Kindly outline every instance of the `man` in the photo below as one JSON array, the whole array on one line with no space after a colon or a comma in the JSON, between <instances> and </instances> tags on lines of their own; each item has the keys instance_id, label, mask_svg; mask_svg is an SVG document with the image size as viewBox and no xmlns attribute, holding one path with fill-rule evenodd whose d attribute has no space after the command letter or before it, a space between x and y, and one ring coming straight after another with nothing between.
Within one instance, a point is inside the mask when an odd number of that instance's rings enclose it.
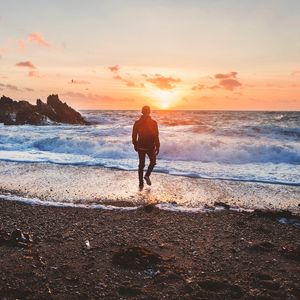
<instances>
[{"instance_id":1,"label":"man","mask_svg":"<svg viewBox=\"0 0 300 300\"><path fill-rule=\"evenodd\" d=\"M157 122L152 119L150 115L150 107L145 105L142 109L142 115L139 120L134 123L132 134L132 142L134 146L135 151L137 151L139 156L139 166L138 170L139 180L139 185L141 189L144 185L143 177L145 162L146 153L150 159L150 163L144 178L147 184L151 185L150 175L156 163L156 157L159 153L160 144L159 137Z\"/></svg>"}]
</instances>

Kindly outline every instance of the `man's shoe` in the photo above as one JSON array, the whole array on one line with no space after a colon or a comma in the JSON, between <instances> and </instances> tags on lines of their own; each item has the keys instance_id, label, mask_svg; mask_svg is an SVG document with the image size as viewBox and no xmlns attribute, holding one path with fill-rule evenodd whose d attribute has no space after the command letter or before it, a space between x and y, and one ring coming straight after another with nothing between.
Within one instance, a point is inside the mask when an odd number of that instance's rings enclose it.
<instances>
[{"instance_id":1,"label":"man's shoe","mask_svg":"<svg viewBox=\"0 0 300 300\"><path fill-rule=\"evenodd\" d=\"M150 176L144 176L145 182L146 180L147 185L151 185L151 181L149 177Z\"/></svg>"}]
</instances>

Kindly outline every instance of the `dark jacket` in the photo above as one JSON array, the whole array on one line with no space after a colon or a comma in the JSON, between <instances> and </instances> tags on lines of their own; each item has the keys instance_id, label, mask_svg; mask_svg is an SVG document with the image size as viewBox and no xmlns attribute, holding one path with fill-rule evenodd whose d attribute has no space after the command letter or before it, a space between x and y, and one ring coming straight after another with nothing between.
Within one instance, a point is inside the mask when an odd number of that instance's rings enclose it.
<instances>
[{"instance_id":1,"label":"dark jacket","mask_svg":"<svg viewBox=\"0 0 300 300\"><path fill-rule=\"evenodd\" d=\"M142 115L141 118L134 123L132 134L132 142L136 149L139 150L143 150L147 151L148 150L159 149L160 145L159 136L158 126L156 121L155 121L149 116Z\"/></svg>"}]
</instances>

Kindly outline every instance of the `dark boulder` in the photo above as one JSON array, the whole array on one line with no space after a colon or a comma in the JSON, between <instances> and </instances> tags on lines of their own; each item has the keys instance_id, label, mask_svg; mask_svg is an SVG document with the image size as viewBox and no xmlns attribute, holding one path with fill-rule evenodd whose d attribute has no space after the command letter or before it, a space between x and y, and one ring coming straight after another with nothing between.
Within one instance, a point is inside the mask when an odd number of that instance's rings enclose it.
<instances>
[{"instance_id":1,"label":"dark boulder","mask_svg":"<svg viewBox=\"0 0 300 300\"><path fill-rule=\"evenodd\" d=\"M65 103L64 103L59 99L58 95L49 95L47 99L47 105L54 111L55 115L56 122L66 123L71 124L79 124L86 125L89 123L88 122L84 120L80 113L76 111Z\"/></svg>"},{"instance_id":2,"label":"dark boulder","mask_svg":"<svg viewBox=\"0 0 300 300\"><path fill-rule=\"evenodd\" d=\"M2 96L0 99L0 123L4 123L6 125L22 125L26 124L35 125L41 125L48 124L52 122L61 123L73 124L88 125L89 123L82 117L80 113L76 111L65 103L59 100L58 95L50 95L47 99L47 103L43 103L40 99L37 100L37 104L33 105L26 101L15 101L8 97Z\"/></svg>"}]
</instances>

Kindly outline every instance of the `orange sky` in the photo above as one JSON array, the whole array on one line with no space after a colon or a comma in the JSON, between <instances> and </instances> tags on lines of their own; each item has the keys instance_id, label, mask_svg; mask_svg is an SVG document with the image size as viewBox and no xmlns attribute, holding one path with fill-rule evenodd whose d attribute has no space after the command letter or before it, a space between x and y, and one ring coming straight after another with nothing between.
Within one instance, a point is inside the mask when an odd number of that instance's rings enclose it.
<instances>
[{"instance_id":1,"label":"orange sky","mask_svg":"<svg viewBox=\"0 0 300 300\"><path fill-rule=\"evenodd\" d=\"M13 0L2 5L0 13L0 93L15 99L24 99L33 102L38 98L45 100L50 93L59 94L61 99L78 109L138 109L145 104L161 109L216 109L239 110L300 110L300 3L292 0L254 1L250 3L235 0L221 1L174 1L168 0L154 1L138 0L119 1L115 0L104 3L100 1L90 1L88 6L81 1L61 1L55 0L50 3L38 3L32 0L23 3Z\"/></svg>"}]
</instances>

